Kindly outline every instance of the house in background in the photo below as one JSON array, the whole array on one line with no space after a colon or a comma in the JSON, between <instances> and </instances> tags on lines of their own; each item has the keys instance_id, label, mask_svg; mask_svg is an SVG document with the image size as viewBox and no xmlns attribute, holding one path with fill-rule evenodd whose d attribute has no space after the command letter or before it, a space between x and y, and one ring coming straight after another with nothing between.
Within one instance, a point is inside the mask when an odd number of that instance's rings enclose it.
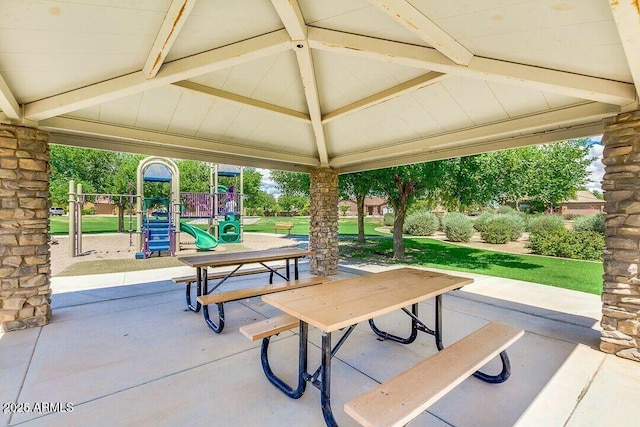
<instances>
[{"instance_id":1,"label":"house in background","mask_svg":"<svg viewBox=\"0 0 640 427\"><path fill-rule=\"evenodd\" d=\"M369 197L365 199L364 205L365 215L372 216L381 216L387 213L392 211L390 207L387 207L386 200L382 198L378 197ZM357 215L357 204L349 200L344 200L339 203L340 214L342 215L341 206L348 206L349 208L344 215L355 216Z\"/></svg>"},{"instance_id":2,"label":"house in background","mask_svg":"<svg viewBox=\"0 0 640 427\"><path fill-rule=\"evenodd\" d=\"M560 205L561 211L560 210L561 215L589 215L604 212L605 201L597 198L594 194L589 191L584 190L578 191L575 198L564 202Z\"/></svg>"}]
</instances>

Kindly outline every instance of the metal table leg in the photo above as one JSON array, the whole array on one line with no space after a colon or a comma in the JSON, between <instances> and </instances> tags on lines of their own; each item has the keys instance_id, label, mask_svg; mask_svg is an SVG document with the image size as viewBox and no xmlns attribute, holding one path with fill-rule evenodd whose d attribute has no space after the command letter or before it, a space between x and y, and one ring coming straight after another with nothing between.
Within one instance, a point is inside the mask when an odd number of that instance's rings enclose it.
<instances>
[{"instance_id":1,"label":"metal table leg","mask_svg":"<svg viewBox=\"0 0 640 427\"><path fill-rule=\"evenodd\" d=\"M200 311L201 305L196 298L196 305L192 304L191 295L191 282L188 282L186 286L186 298L187 308L192 311L196 313ZM202 270L199 266L196 270L196 297L202 295ZM206 269L205 271L205 282L206 280Z\"/></svg>"},{"instance_id":2,"label":"metal table leg","mask_svg":"<svg viewBox=\"0 0 640 427\"><path fill-rule=\"evenodd\" d=\"M296 399L300 398L304 394L306 387L307 361L308 339L308 323L300 321L299 330L299 347L298 376L297 385L295 389L273 373L269 363L268 354L268 349L270 337L263 338L261 349L261 364L266 377L274 386L291 398Z\"/></svg>"},{"instance_id":3,"label":"metal table leg","mask_svg":"<svg viewBox=\"0 0 640 427\"><path fill-rule=\"evenodd\" d=\"M412 343L416 338L418 331L424 332L434 336L435 341L438 351L445 349L442 339L443 320L442 322L442 295L435 296L435 326L433 330L427 327L418 317L418 304L413 304L411 312L405 308L401 309L412 318L412 331L410 336L406 338L399 337L380 330L376 326L373 320L369 320L370 327L374 332L384 340L388 339L394 341L404 344ZM489 383L501 383L507 380L511 373L511 367L507 352L503 350L500 354L502 369L500 373L496 375L490 375L478 370L472 376Z\"/></svg>"},{"instance_id":4,"label":"metal table leg","mask_svg":"<svg viewBox=\"0 0 640 427\"><path fill-rule=\"evenodd\" d=\"M323 415L326 425L330 427L337 427L337 423L332 413L330 392L331 370L331 360L332 356L331 343L331 332L322 332L322 357L320 390L321 394L321 403Z\"/></svg>"}]
</instances>

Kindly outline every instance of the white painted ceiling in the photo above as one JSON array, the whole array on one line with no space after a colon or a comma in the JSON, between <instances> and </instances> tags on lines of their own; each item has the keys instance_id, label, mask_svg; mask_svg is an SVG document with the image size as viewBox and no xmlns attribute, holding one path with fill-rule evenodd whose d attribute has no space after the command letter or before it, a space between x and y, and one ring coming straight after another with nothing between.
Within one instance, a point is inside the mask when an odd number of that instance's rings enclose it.
<instances>
[{"instance_id":1,"label":"white painted ceiling","mask_svg":"<svg viewBox=\"0 0 640 427\"><path fill-rule=\"evenodd\" d=\"M637 86L640 82L640 13L634 0L262 0L0 0L0 121L38 126L51 132L54 143L289 170L329 167L348 172L600 134L603 118L639 108Z\"/></svg>"}]
</instances>

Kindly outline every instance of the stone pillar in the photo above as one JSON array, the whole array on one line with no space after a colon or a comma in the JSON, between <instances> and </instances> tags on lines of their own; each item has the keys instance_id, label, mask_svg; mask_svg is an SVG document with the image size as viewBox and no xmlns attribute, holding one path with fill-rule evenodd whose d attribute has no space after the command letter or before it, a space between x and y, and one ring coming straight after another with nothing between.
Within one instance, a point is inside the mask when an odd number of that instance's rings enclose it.
<instances>
[{"instance_id":1,"label":"stone pillar","mask_svg":"<svg viewBox=\"0 0 640 427\"><path fill-rule=\"evenodd\" d=\"M603 137L605 173L602 185L606 202L606 248L604 252L604 286L602 296L603 308L601 341L600 348L603 352L615 354L625 358L640 361L639 345L640 341L640 277L638 273L638 266L640 262L640 110L621 114L605 122L605 128Z\"/></svg>"},{"instance_id":2,"label":"stone pillar","mask_svg":"<svg viewBox=\"0 0 640 427\"><path fill-rule=\"evenodd\" d=\"M330 168L319 168L311 172L310 195L310 214L309 249L316 251L315 255L310 258L310 271L315 274L324 276L337 274L338 264L338 173Z\"/></svg>"},{"instance_id":3,"label":"stone pillar","mask_svg":"<svg viewBox=\"0 0 640 427\"><path fill-rule=\"evenodd\" d=\"M9 331L44 325L48 323L51 315L50 302L50 256L48 243L49 173L49 158L48 133L29 127L0 124L0 331Z\"/></svg>"}]
</instances>

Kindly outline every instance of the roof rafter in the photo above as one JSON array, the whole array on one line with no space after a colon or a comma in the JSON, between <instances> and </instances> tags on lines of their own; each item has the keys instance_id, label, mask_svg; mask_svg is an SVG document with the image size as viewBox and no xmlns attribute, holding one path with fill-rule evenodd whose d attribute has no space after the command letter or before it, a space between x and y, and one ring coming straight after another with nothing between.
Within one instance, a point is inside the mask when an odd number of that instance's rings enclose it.
<instances>
[{"instance_id":1,"label":"roof rafter","mask_svg":"<svg viewBox=\"0 0 640 427\"><path fill-rule=\"evenodd\" d=\"M550 126L568 126L581 122L598 120L620 113L620 106L593 102L583 104L577 105L484 125L458 131L454 131L375 149L361 151L334 158L331 163L333 168L341 169L360 162L365 158L373 162L393 158L401 153L405 156L419 156L434 150L455 147L483 141L487 139L498 139L507 137L516 132L520 132L528 134L541 130L548 130Z\"/></svg>"},{"instance_id":2,"label":"roof rafter","mask_svg":"<svg viewBox=\"0 0 640 427\"><path fill-rule=\"evenodd\" d=\"M410 80L353 103L337 109L324 115L322 119L323 123L328 123L334 120L365 109L385 102L442 81L450 76L449 75L436 72L430 72Z\"/></svg>"},{"instance_id":3,"label":"roof rafter","mask_svg":"<svg viewBox=\"0 0 640 427\"><path fill-rule=\"evenodd\" d=\"M0 74L0 108L3 112L9 119L16 120L21 120L21 109L19 104L13 94L11 90L2 76Z\"/></svg>"},{"instance_id":4,"label":"roof rafter","mask_svg":"<svg viewBox=\"0 0 640 427\"><path fill-rule=\"evenodd\" d=\"M629 0L625 1L611 0L610 5L627 60L630 68L632 77L636 86L637 93L640 95L640 7L637 1L633 1Z\"/></svg>"},{"instance_id":5,"label":"roof rafter","mask_svg":"<svg viewBox=\"0 0 640 427\"><path fill-rule=\"evenodd\" d=\"M290 38L285 30L280 30L185 58L165 64L160 70L155 78L147 80L141 71L30 103L25 105L25 118L32 120L42 120L95 105L198 76L263 57L279 53L291 49Z\"/></svg>"},{"instance_id":6,"label":"roof rafter","mask_svg":"<svg viewBox=\"0 0 640 427\"><path fill-rule=\"evenodd\" d=\"M158 72L188 17L196 1L197 0L173 0L154 42L142 70L147 79L154 78Z\"/></svg>"},{"instance_id":7,"label":"roof rafter","mask_svg":"<svg viewBox=\"0 0 640 427\"><path fill-rule=\"evenodd\" d=\"M319 160L322 167L329 167L329 162L325 131L322 122L322 115L315 73L311 51L306 40L308 30L298 4L297 0L272 0L272 4L280 17L284 25L292 40L292 46L296 55L297 62L301 77L317 148Z\"/></svg>"},{"instance_id":8,"label":"roof rafter","mask_svg":"<svg viewBox=\"0 0 640 427\"><path fill-rule=\"evenodd\" d=\"M292 40L305 40L307 37L307 27L303 17L297 0L271 0L272 4L284 25Z\"/></svg>"},{"instance_id":9,"label":"roof rafter","mask_svg":"<svg viewBox=\"0 0 640 427\"><path fill-rule=\"evenodd\" d=\"M286 152L280 152L269 149L248 147L237 143L189 137L153 131L137 129L121 126L67 117L55 117L40 122L39 127L47 130L114 140L122 140L135 141L139 143L149 144L166 149L195 150L212 154L219 154L249 161L264 159L270 160L282 164L290 164L303 165L309 167L315 167L319 166L317 158Z\"/></svg>"},{"instance_id":10,"label":"roof rafter","mask_svg":"<svg viewBox=\"0 0 640 427\"><path fill-rule=\"evenodd\" d=\"M391 159L382 159L348 166L340 169L338 173L350 173L396 166L400 164L408 164L433 161L478 154L527 146L551 143L556 141L594 136L603 133L603 124L601 120L591 123L537 133L530 135L518 136L496 140L479 142L467 145L436 149L416 155L398 157Z\"/></svg>"},{"instance_id":11,"label":"roof rafter","mask_svg":"<svg viewBox=\"0 0 640 427\"><path fill-rule=\"evenodd\" d=\"M310 27L307 35L311 48L389 63L393 63L471 78L486 80L543 91L547 91L598 102L625 106L636 99L636 90L633 84L619 82L538 67L479 57L474 57L468 66L458 65L433 48L417 46L399 42L378 39L331 30Z\"/></svg>"},{"instance_id":12,"label":"roof rafter","mask_svg":"<svg viewBox=\"0 0 640 427\"><path fill-rule=\"evenodd\" d=\"M438 26L422 13L405 0L369 0L369 2L376 6L407 29L428 43L447 57L457 64L464 65L468 65L471 61L474 55L447 33Z\"/></svg>"},{"instance_id":13,"label":"roof rafter","mask_svg":"<svg viewBox=\"0 0 640 427\"><path fill-rule=\"evenodd\" d=\"M180 81L172 84L175 86L198 93L204 94L216 99L244 106L268 111L268 112L282 115L291 118L297 119L310 124L310 118L308 114L265 102L221 90L189 81Z\"/></svg>"}]
</instances>

